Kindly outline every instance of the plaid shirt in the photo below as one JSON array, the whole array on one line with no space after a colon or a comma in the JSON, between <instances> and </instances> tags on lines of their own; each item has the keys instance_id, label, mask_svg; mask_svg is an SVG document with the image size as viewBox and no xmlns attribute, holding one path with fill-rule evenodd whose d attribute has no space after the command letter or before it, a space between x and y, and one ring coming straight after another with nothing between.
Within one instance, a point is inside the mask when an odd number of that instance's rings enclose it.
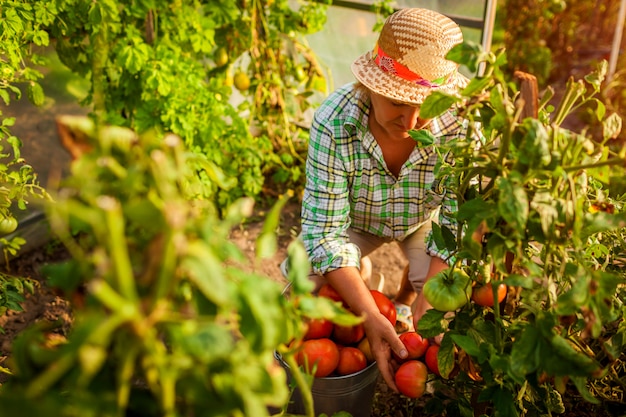
<instances>
[{"instance_id":1,"label":"plaid shirt","mask_svg":"<svg viewBox=\"0 0 626 417\"><path fill-rule=\"evenodd\" d=\"M321 274L343 267L360 265L360 250L348 240L347 228L400 242L429 220L438 216L438 224L447 226L456 234L457 226L452 216L458 209L454 194L435 181L433 170L439 159L432 147L416 147L396 178L386 167L381 149L368 128L370 102L366 93L349 84L333 92L315 113L311 128L306 169L306 182L302 206L302 238L314 271ZM466 134L468 125L449 111L432 121L429 128L438 141L448 141ZM450 255L438 249L429 234L426 248L430 254L445 259Z\"/></svg>"}]
</instances>

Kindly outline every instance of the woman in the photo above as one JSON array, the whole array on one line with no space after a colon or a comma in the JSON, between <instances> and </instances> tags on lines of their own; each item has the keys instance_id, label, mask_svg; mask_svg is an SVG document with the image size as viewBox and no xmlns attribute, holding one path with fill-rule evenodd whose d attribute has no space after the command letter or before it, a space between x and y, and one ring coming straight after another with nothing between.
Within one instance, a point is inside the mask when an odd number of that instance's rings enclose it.
<instances>
[{"instance_id":1,"label":"woman","mask_svg":"<svg viewBox=\"0 0 626 417\"><path fill-rule=\"evenodd\" d=\"M457 207L453 195L435 180L433 171L439 160L432 147L420 147L409 135L409 130L428 129L438 141L453 140L467 133L467 122L460 119L450 110L436 119L426 120L420 117L420 104L433 90L453 94L468 81L458 70L458 65L444 58L451 48L462 41L461 29L450 19L432 10L405 8L395 13L386 20L374 50L359 57L352 65L352 71L358 82L344 86L332 93L316 111L312 125L306 167L306 185L303 198L301 238L308 253L317 287L328 281L355 312L365 317L364 327L380 371L389 386L395 389L391 350L404 359L407 353L394 328L379 312L359 269L363 258L384 243L397 241L408 260L408 280L403 283L394 301L400 306L415 303L415 316L421 316L429 307L419 292L426 280L447 267L448 253L436 247L429 234L432 220L456 230L450 215Z\"/></svg>"}]
</instances>

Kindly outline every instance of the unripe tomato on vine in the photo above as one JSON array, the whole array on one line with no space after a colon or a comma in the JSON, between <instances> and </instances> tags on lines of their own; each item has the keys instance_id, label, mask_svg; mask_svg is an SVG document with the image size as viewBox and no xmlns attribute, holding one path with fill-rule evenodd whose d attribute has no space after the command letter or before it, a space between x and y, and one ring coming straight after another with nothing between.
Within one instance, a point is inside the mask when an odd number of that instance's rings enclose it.
<instances>
[{"instance_id":1,"label":"unripe tomato on vine","mask_svg":"<svg viewBox=\"0 0 626 417\"><path fill-rule=\"evenodd\" d=\"M242 92L248 90L251 84L250 79L247 74L240 70L239 70L235 73L234 78L234 84L237 89Z\"/></svg>"},{"instance_id":2,"label":"unripe tomato on vine","mask_svg":"<svg viewBox=\"0 0 626 417\"><path fill-rule=\"evenodd\" d=\"M434 309L445 312L454 311L462 307L469 301L472 294L472 289L471 280L465 271L460 268L456 267L444 270L432 277L424 284L423 293L426 300Z\"/></svg>"},{"instance_id":3,"label":"unripe tomato on vine","mask_svg":"<svg viewBox=\"0 0 626 417\"><path fill-rule=\"evenodd\" d=\"M13 232L17 229L18 223L14 216L9 215L0 220L0 234L5 235Z\"/></svg>"},{"instance_id":4,"label":"unripe tomato on vine","mask_svg":"<svg viewBox=\"0 0 626 417\"><path fill-rule=\"evenodd\" d=\"M229 60L229 56L227 51L225 47L219 47L216 51L213 58L215 63L217 67L221 67L227 64Z\"/></svg>"}]
</instances>

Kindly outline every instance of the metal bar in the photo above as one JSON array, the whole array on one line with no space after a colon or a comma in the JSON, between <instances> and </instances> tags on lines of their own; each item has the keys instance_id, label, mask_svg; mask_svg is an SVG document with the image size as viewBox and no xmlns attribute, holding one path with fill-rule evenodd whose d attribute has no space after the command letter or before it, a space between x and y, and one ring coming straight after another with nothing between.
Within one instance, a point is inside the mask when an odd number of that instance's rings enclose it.
<instances>
[{"instance_id":1,"label":"metal bar","mask_svg":"<svg viewBox=\"0 0 626 417\"><path fill-rule=\"evenodd\" d=\"M493 32L495 24L496 9L497 1L495 0L486 0L485 5L482 32L482 46L484 51L490 51L492 43ZM477 75L483 76L485 67L486 66L484 62L481 62L477 70Z\"/></svg>"},{"instance_id":2,"label":"metal bar","mask_svg":"<svg viewBox=\"0 0 626 417\"><path fill-rule=\"evenodd\" d=\"M471 28L482 29L484 22L482 19L465 16L446 14L445 15L455 21L459 25ZM357 10L368 11L372 12L372 4L368 4L360 2L355 1L341 0L332 0L330 5L333 6L344 7ZM314 0L317 2L325 2L322 0ZM395 11L399 10L399 8L394 8Z\"/></svg>"},{"instance_id":3,"label":"metal bar","mask_svg":"<svg viewBox=\"0 0 626 417\"><path fill-rule=\"evenodd\" d=\"M607 81L611 81L615 72L620 51L620 47L624 26L624 22L626 19L626 0L622 0L621 2L615 31L613 41L607 77Z\"/></svg>"}]
</instances>

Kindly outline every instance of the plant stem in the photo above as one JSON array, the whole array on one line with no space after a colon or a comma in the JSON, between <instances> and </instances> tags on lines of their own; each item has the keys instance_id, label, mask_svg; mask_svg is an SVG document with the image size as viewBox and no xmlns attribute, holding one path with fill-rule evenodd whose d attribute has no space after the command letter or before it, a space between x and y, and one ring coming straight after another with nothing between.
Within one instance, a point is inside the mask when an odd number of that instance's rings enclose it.
<instances>
[{"instance_id":1,"label":"plant stem","mask_svg":"<svg viewBox=\"0 0 626 417\"><path fill-rule=\"evenodd\" d=\"M315 417L314 405L311 388L307 383L301 371L296 362L293 354L286 353L283 357L283 359L287 364L289 368L288 372L290 372L296 383L296 385L299 389L305 410L305 415L308 417Z\"/></svg>"}]
</instances>

